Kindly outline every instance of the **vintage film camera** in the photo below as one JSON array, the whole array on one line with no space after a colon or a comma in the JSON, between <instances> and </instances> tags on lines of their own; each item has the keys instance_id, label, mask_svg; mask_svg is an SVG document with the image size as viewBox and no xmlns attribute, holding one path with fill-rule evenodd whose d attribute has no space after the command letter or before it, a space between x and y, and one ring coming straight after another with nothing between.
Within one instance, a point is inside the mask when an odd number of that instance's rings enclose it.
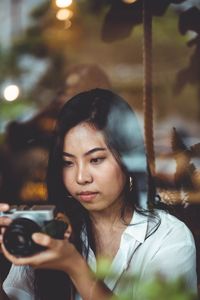
<instances>
[{"instance_id":1,"label":"vintage film camera","mask_svg":"<svg viewBox=\"0 0 200 300\"><path fill-rule=\"evenodd\" d=\"M5 216L10 218L14 221L6 228L3 238L3 242L8 252L15 256L19 257L23 257L32 255L45 249L45 247L39 245L34 242L31 237L33 233L38 232L46 233L47 234L54 238L60 239L64 239L64 233L68 225L64 222L60 220L55 220L55 206L51 205L35 205L30 207L21 205L19 206L11 206L10 210L6 212L1 213L0 216Z\"/></svg>"}]
</instances>

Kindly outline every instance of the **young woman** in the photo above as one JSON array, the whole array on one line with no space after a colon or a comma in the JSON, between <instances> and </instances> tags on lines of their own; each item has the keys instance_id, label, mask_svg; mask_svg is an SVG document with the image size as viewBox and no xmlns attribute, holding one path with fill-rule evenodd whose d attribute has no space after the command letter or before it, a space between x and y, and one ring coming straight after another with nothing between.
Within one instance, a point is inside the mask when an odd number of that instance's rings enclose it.
<instances>
[{"instance_id":1,"label":"young woman","mask_svg":"<svg viewBox=\"0 0 200 300\"><path fill-rule=\"evenodd\" d=\"M126 277L130 275L137 275L137 281L129 282L129 287L132 291L133 299L139 298L140 283L151 280L156 276L160 275L168 280L172 280L181 276L184 277L187 287L193 291L197 291L196 274L196 258L194 241L190 231L183 223L163 210L157 209L155 204L157 200L153 183L148 167L142 136L135 115L129 106L122 98L110 91L101 89L95 89L77 95L67 102L62 109L58 119L53 146L49 159L48 177L47 179L49 202L56 205L58 210L64 212L69 218L72 230L67 232L65 240L57 240L40 233L35 233L32 238L35 242L48 248L48 249L30 257L17 258L9 254L2 243L3 253L13 264L9 274L4 283L3 288L9 299L26 300L38 299L93 300L106 300L123 292ZM102 282L95 277L97 259L104 256L111 261L110 269L115 276L106 276ZM0 225L5 226L11 221L2 216ZM7 210L8 206L1 204L0 210Z\"/></svg>"}]
</instances>

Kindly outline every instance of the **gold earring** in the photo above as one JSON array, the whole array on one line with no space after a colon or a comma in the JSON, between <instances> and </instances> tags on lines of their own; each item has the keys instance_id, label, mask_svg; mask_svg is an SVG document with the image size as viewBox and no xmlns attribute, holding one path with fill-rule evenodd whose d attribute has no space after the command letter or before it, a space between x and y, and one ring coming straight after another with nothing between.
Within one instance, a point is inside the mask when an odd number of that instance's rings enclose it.
<instances>
[{"instance_id":1,"label":"gold earring","mask_svg":"<svg viewBox=\"0 0 200 300\"><path fill-rule=\"evenodd\" d=\"M131 192L133 189L133 178L131 177L129 177L129 191Z\"/></svg>"}]
</instances>

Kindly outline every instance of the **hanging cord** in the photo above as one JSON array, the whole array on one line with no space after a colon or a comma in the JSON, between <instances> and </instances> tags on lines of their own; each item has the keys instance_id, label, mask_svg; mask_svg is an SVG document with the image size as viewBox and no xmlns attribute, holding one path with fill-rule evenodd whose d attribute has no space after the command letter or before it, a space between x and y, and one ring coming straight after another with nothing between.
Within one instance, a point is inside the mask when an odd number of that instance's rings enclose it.
<instances>
[{"instance_id":1,"label":"hanging cord","mask_svg":"<svg viewBox=\"0 0 200 300\"><path fill-rule=\"evenodd\" d=\"M153 125L153 108L152 85L152 18L151 7L152 3L148 0L143 0L143 27L144 31L143 50L143 61L144 71L143 94L144 118L144 130L146 149L148 160L149 165L151 173L154 177L155 173L155 157L154 148Z\"/></svg>"}]
</instances>

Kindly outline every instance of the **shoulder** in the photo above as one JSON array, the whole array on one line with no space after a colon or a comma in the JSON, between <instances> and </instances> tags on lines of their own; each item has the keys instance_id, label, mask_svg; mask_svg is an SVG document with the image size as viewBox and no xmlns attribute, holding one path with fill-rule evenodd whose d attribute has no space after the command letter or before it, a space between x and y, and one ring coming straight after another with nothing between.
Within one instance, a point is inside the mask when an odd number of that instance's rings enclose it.
<instances>
[{"instance_id":1,"label":"shoulder","mask_svg":"<svg viewBox=\"0 0 200 300\"><path fill-rule=\"evenodd\" d=\"M189 245L195 247L194 244L194 240L192 232L190 230L185 223L180 220L174 216L165 211L156 209L158 210L155 210L155 220L151 219L150 223L156 222L154 221L157 220L158 224L157 230L155 230L155 234L156 236L160 236L161 239L166 239L169 243L169 240L177 244L178 243L182 243L185 245Z\"/></svg>"},{"instance_id":2,"label":"shoulder","mask_svg":"<svg viewBox=\"0 0 200 300\"><path fill-rule=\"evenodd\" d=\"M141 279L147 280L159 274L170 280L183 276L185 279L187 287L195 291L197 286L196 273L196 249L193 236L189 229L182 221L170 214L162 210L155 210L153 214L142 218L147 221L147 229L145 238L135 255L134 267L137 269L136 273L140 274Z\"/></svg>"},{"instance_id":3,"label":"shoulder","mask_svg":"<svg viewBox=\"0 0 200 300\"><path fill-rule=\"evenodd\" d=\"M187 227L185 223L176 217L169 213L163 210L157 209L155 211L155 216L156 216L160 219L161 223L160 224L161 226L169 228L171 230L175 229L179 229L183 230L187 233L190 232L189 228Z\"/></svg>"}]
</instances>

